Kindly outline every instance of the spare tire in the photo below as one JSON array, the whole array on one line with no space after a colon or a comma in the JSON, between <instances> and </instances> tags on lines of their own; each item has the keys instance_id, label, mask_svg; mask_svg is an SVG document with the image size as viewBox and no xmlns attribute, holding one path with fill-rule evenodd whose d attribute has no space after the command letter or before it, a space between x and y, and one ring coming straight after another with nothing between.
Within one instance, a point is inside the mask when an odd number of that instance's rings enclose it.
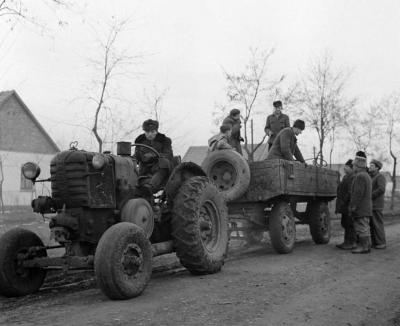
<instances>
[{"instance_id":1,"label":"spare tire","mask_svg":"<svg viewBox=\"0 0 400 326\"><path fill-rule=\"evenodd\" d=\"M215 184L219 191L221 191L227 201L232 201L239 198L241 196L247 191L250 181L250 169L248 163L243 156L235 151L227 149L229 150L220 150L212 152L206 157L202 163L202 167L211 181Z\"/></svg>"}]
</instances>

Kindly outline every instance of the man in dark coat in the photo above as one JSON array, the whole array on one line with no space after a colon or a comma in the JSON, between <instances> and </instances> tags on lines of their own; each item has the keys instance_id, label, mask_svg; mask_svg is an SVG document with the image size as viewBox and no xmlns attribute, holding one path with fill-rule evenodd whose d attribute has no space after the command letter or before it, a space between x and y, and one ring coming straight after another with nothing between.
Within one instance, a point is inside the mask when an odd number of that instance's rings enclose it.
<instances>
[{"instance_id":1,"label":"man in dark coat","mask_svg":"<svg viewBox=\"0 0 400 326\"><path fill-rule=\"evenodd\" d=\"M365 253L369 253L371 249L369 220L372 215L372 184L371 179L366 170L366 158L360 156L356 156L353 162L353 167L355 175L352 184L350 198L350 213L354 222L354 227L359 240L357 248L352 250L352 253L358 254Z\"/></svg>"},{"instance_id":2,"label":"man in dark coat","mask_svg":"<svg viewBox=\"0 0 400 326\"><path fill-rule=\"evenodd\" d=\"M271 148L267 155L266 160L273 159L278 159L293 160L293 155L297 161L304 163L304 159L297 145L297 140L296 136L302 133L305 128L305 123L301 120L296 120L293 125L293 127L288 127L281 130L275 139Z\"/></svg>"},{"instance_id":3,"label":"man in dark coat","mask_svg":"<svg viewBox=\"0 0 400 326\"><path fill-rule=\"evenodd\" d=\"M345 163L344 170L345 173L341 181L338 186L337 190L336 207L335 213L341 213L341 224L344 229L344 242L335 246L340 249L347 250L351 250L356 248L356 233L354 227L352 218L349 213L349 209L351 188L352 183L354 175L353 168L353 160L350 159Z\"/></svg>"},{"instance_id":4,"label":"man in dark coat","mask_svg":"<svg viewBox=\"0 0 400 326\"><path fill-rule=\"evenodd\" d=\"M285 128L290 127L289 117L281 112L282 110L282 102L280 101L274 101L273 104L274 110L273 114L269 115L266 120L265 133L269 136L268 141L268 151L271 149L273 142L277 136L280 131Z\"/></svg>"},{"instance_id":5,"label":"man in dark coat","mask_svg":"<svg viewBox=\"0 0 400 326\"><path fill-rule=\"evenodd\" d=\"M209 145L208 151L209 153L218 150L222 150L227 149L236 150L229 144L229 140L231 135L231 125L222 125L220 128L220 133L212 137L208 140L208 147Z\"/></svg>"},{"instance_id":6,"label":"man in dark coat","mask_svg":"<svg viewBox=\"0 0 400 326\"><path fill-rule=\"evenodd\" d=\"M380 172L383 164L379 161L374 159L370 161L369 172L372 179L372 216L370 220L370 224L371 236L372 247L376 249L386 249L386 240L383 219L384 197L386 185L386 179Z\"/></svg>"},{"instance_id":7,"label":"man in dark coat","mask_svg":"<svg viewBox=\"0 0 400 326\"><path fill-rule=\"evenodd\" d=\"M159 123L155 120L147 119L149 120L144 121L142 127L145 133L138 136L135 141L136 144L142 144L150 147L156 150L160 154L160 158L151 149L141 146L135 146L135 156L139 163L139 176L148 176L148 178L143 185L151 194L155 193L163 187L168 178L172 168L173 153L171 143L171 139L167 137L163 134L158 132Z\"/></svg>"},{"instance_id":8,"label":"man in dark coat","mask_svg":"<svg viewBox=\"0 0 400 326\"><path fill-rule=\"evenodd\" d=\"M238 153L242 155L242 150L240 142L242 141L242 138L240 133L241 125L240 114L240 110L236 109L232 109L230 112L229 116L224 119L222 124L225 125L231 125L231 134L229 144L234 148L235 148Z\"/></svg>"}]
</instances>

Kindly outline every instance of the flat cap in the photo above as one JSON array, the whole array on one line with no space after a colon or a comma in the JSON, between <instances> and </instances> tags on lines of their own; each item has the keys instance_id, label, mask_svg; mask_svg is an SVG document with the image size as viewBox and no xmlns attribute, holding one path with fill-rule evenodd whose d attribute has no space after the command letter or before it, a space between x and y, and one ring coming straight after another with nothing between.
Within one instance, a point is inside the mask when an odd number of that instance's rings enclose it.
<instances>
[{"instance_id":1,"label":"flat cap","mask_svg":"<svg viewBox=\"0 0 400 326\"><path fill-rule=\"evenodd\" d=\"M232 109L230 112L230 116L234 116L238 114L240 114L240 110L238 109Z\"/></svg>"},{"instance_id":2,"label":"flat cap","mask_svg":"<svg viewBox=\"0 0 400 326\"><path fill-rule=\"evenodd\" d=\"M277 108L278 107L282 107L282 102L279 100L273 102L273 107Z\"/></svg>"},{"instance_id":3,"label":"flat cap","mask_svg":"<svg viewBox=\"0 0 400 326\"><path fill-rule=\"evenodd\" d=\"M382 169L383 164L379 161L375 159L373 159L369 162L375 165L377 167L378 167L379 170Z\"/></svg>"},{"instance_id":4,"label":"flat cap","mask_svg":"<svg viewBox=\"0 0 400 326\"><path fill-rule=\"evenodd\" d=\"M305 129L305 122L302 120L298 119L294 122L293 127L303 130Z\"/></svg>"}]
</instances>

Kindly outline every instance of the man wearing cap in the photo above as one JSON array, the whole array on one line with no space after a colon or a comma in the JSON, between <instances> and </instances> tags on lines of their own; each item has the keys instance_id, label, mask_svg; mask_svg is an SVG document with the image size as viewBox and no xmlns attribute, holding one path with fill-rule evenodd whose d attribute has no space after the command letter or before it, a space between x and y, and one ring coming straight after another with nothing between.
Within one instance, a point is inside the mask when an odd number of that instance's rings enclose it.
<instances>
[{"instance_id":1,"label":"man wearing cap","mask_svg":"<svg viewBox=\"0 0 400 326\"><path fill-rule=\"evenodd\" d=\"M300 135L305 128L305 124L303 120L298 120L294 121L293 127L288 127L281 130L278 134L273 143L271 148L266 157L266 160L273 159L283 159L292 161L294 156L297 161L304 163L304 159L297 145L297 138L296 136Z\"/></svg>"},{"instance_id":2,"label":"man wearing cap","mask_svg":"<svg viewBox=\"0 0 400 326\"><path fill-rule=\"evenodd\" d=\"M383 219L384 197L386 185L386 180L384 176L380 172L383 164L379 161L374 159L370 161L369 169L369 173L372 179L372 216L370 219L370 223L371 237L372 247L376 249L386 249L386 240Z\"/></svg>"},{"instance_id":3,"label":"man wearing cap","mask_svg":"<svg viewBox=\"0 0 400 326\"><path fill-rule=\"evenodd\" d=\"M353 249L351 253L360 254L369 253L371 248L369 220L372 215L372 184L371 179L366 170L366 158L358 154L353 161L353 167L355 175L352 184L351 189L349 210L354 222L354 227L359 240L357 248Z\"/></svg>"},{"instance_id":4,"label":"man wearing cap","mask_svg":"<svg viewBox=\"0 0 400 326\"><path fill-rule=\"evenodd\" d=\"M230 125L231 127L231 134L230 138L229 143L233 148L235 148L238 153L242 155L242 150L240 142L243 140L240 134L241 125L240 114L240 110L236 109L232 109L230 112L229 116L224 119L222 124L225 125Z\"/></svg>"},{"instance_id":5,"label":"man wearing cap","mask_svg":"<svg viewBox=\"0 0 400 326\"><path fill-rule=\"evenodd\" d=\"M351 250L356 248L356 233L354 229L353 221L349 213L349 208L351 188L352 182L354 177L353 166L353 160L349 159L345 164L344 169L344 175L341 181L338 186L337 190L336 207L335 213L341 213L341 224L344 229L344 242L335 246L340 249L347 250Z\"/></svg>"},{"instance_id":6,"label":"man wearing cap","mask_svg":"<svg viewBox=\"0 0 400 326\"><path fill-rule=\"evenodd\" d=\"M163 134L158 132L159 123L155 120L149 119L144 121L142 127L144 133L138 136L135 141L136 144L142 144L150 147L156 150L160 154L160 158L150 149L140 146L135 146L135 156L139 163L139 176L149 176L149 181L142 185L152 194L160 190L165 183L172 169L172 165L173 153L171 143L171 139L167 137Z\"/></svg>"},{"instance_id":7,"label":"man wearing cap","mask_svg":"<svg viewBox=\"0 0 400 326\"><path fill-rule=\"evenodd\" d=\"M234 148L229 144L229 140L231 135L231 125L226 125L222 124L220 128L220 133L212 137L208 140L209 149L209 153L217 150L229 149L234 150Z\"/></svg>"},{"instance_id":8,"label":"man wearing cap","mask_svg":"<svg viewBox=\"0 0 400 326\"><path fill-rule=\"evenodd\" d=\"M282 102L278 100L273 102L274 111L273 114L269 115L266 120L265 133L269 136L268 141L268 152L271 148L274 140L277 136L280 131L285 128L290 127L289 117L281 112L282 110Z\"/></svg>"}]
</instances>

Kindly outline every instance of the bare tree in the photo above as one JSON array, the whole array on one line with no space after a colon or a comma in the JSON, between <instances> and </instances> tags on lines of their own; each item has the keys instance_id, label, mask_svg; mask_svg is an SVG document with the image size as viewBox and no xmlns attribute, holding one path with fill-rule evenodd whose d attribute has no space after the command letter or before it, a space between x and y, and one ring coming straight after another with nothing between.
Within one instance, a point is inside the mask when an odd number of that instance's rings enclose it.
<instances>
[{"instance_id":1,"label":"bare tree","mask_svg":"<svg viewBox=\"0 0 400 326\"><path fill-rule=\"evenodd\" d=\"M259 100L263 94L271 93L284 78L283 74L279 79L267 79L267 65L270 58L274 52L274 48L267 51L262 51L256 48L250 48L250 58L243 71L238 73L230 73L223 69L223 73L227 83L226 93L227 97L227 104L216 104L216 111L213 116L217 116L221 113L225 114L228 109L234 107L240 108L244 127L244 148L248 156L249 161L253 161L255 152L265 140L266 134L256 146L253 146L252 137L252 118L255 113L255 108ZM221 120L218 116L215 121L217 123Z\"/></svg>"},{"instance_id":2,"label":"bare tree","mask_svg":"<svg viewBox=\"0 0 400 326\"><path fill-rule=\"evenodd\" d=\"M22 21L41 28L44 28L46 24L42 21L40 17L37 17L31 14L31 9L24 0L0 0L0 20L4 21L10 25L12 30L15 26L15 24ZM41 0L41 2L45 7L49 9L54 13L56 9L61 7L66 9L70 9L74 6L74 1L66 0ZM57 25L62 26L66 24L66 22L58 18Z\"/></svg>"},{"instance_id":3,"label":"bare tree","mask_svg":"<svg viewBox=\"0 0 400 326\"><path fill-rule=\"evenodd\" d=\"M334 69L332 57L327 53L311 62L307 71L302 74L297 92L297 101L299 114L310 126L316 130L319 140L319 151L317 155L321 164L324 162L324 146L329 137L334 143L334 134L340 127L344 126L345 122L356 103L356 98L347 99L345 95L345 88L351 74L345 68Z\"/></svg>"},{"instance_id":4,"label":"bare tree","mask_svg":"<svg viewBox=\"0 0 400 326\"><path fill-rule=\"evenodd\" d=\"M4 173L3 170L3 158L1 154L0 156L0 208L2 213L4 214L4 208L3 191Z\"/></svg>"},{"instance_id":5,"label":"bare tree","mask_svg":"<svg viewBox=\"0 0 400 326\"><path fill-rule=\"evenodd\" d=\"M385 135L388 147L388 151L390 156L393 161L392 177L392 190L390 208L393 211L396 191L397 161L397 154L400 143L400 92L395 92L381 100L379 104L372 106L376 117L375 126L381 129L381 135Z\"/></svg>"},{"instance_id":6,"label":"bare tree","mask_svg":"<svg viewBox=\"0 0 400 326\"><path fill-rule=\"evenodd\" d=\"M150 91L145 89L144 90L144 94L145 104L146 108L144 113L149 115L153 117L158 121L161 122L161 118L163 109L163 103L165 99L165 98L169 91L169 87L168 87L161 89L156 85L154 84L151 89Z\"/></svg>"},{"instance_id":7,"label":"bare tree","mask_svg":"<svg viewBox=\"0 0 400 326\"><path fill-rule=\"evenodd\" d=\"M113 110L112 106L115 101L120 99L116 94L112 94L111 85L117 83L119 77L131 78L130 70L143 56L142 54L134 55L129 55L127 50L119 50L117 41L120 35L125 29L130 21L126 20L120 21L113 20L109 26L109 30L104 40L98 40L98 44L100 56L98 59L90 59L89 63L100 76L93 80L94 89L97 94L89 96L89 100L95 104L95 110L93 120L93 126L91 130L98 144L98 151L102 153L105 130L101 131L101 118L102 114L112 114ZM103 128L107 129L107 119L104 119Z\"/></svg>"}]
</instances>

